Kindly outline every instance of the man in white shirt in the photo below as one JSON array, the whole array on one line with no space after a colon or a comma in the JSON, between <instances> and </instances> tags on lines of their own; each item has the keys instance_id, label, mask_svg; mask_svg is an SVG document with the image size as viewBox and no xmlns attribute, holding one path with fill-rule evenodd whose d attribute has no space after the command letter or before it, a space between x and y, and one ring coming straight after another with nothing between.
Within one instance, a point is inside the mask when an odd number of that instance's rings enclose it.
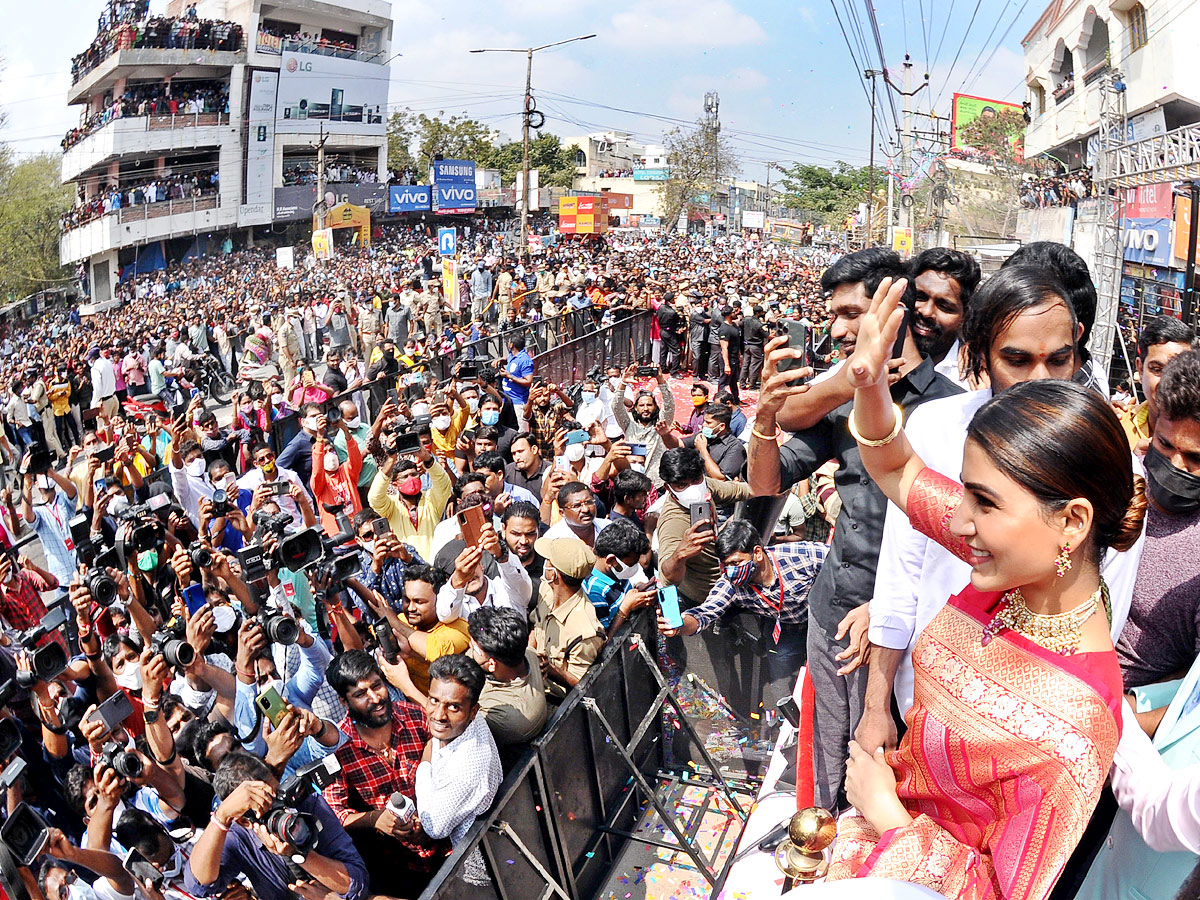
<instances>
[{"instance_id":1,"label":"man in white shirt","mask_svg":"<svg viewBox=\"0 0 1200 900\"><path fill-rule=\"evenodd\" d=\"M467 545L455 560L455 568L449 580L439 589L436 600L436 608L439 621L448 623L460 618L465 619L480 606L508 607L525 617L532 598L532 580L515 553L510 553L506 543L500 539L494 527L486 523L478 545ZM482 555L485 550L495 558L498 574L490 579L486 577L482 567Z\"/></svg>"},{"instance_id":2,"label":"man in white shirt","mask_svg":"<svg viewBox=\"0 0 1200 900\"><path fill-rule=\"evenodd\" d=\"M93 348L88 354L88 358L91 363L91 377L93 385L93 405L99 408L104 417L110 418L118 412L119 405L115 395L116 391L115 369L111 360L111 347L100 349Z\"/></svg>"},{"instance_id":3,"label":"man in white shirt","mask_svg":"<svg viewBox=\"0 0 1200 900\"><path fill-rule=\"evenodd\" d=\"M1048 378L1071 379L1080 366L1076 343L1082 330L1059 282L1043 268L1008 267L992 278L974 299L964 329L972 375L988 374L991 389L935 400L915 410L904 430L913 448L929 468L957 479L961 468L967 428L976 411L995 395L1018 383ZM870 613L869 638L872 644L865 710L854 737L868 751L896 744L896 726L889 709L893 688L902 715L911 706L913 685L911 650L917 636L949 599L969 584L971 567L913 529L904 513L889 504ZM1110 589L1113 616L1112 633L1115 642L1127 617L1144 538L1124 554L1110 550L1101 569Z\"/></svg>"},{"instance_id":4,"label":"man in white shirt","mask_svg":"<svg viewBox=\"0 0 1200 900\"><path fill-rule=\"evenodd\" d=\"M592 491L583 482L571 481L563 485L559 490L557 498L562 518L549 529L544 536L548 539L563 538L575 538L584 542L589 548L594 545L595 537L605 528L611 524L611 520L596 516L596 498Z\"/></svg>"}]
</instances>

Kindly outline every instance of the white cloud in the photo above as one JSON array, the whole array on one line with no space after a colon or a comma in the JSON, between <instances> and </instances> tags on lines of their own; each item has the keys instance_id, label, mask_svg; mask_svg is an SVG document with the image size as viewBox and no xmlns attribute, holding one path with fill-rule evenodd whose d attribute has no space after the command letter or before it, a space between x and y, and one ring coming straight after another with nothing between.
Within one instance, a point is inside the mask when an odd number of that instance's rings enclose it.
<instances>
[{"instance_id":1,"label":"white cloud","mask_svg":"<svg viewBox=\"0 0 1200 900\"><path fill-rule=\"evenodd\" d=\"M617 33L609 38L625 47L645 47L659 52L698 47L723 47L762 43L767 34L755 18L737 10L725 0L655 0L612 16L612 24Z\"/></svg>"}]
</instances>

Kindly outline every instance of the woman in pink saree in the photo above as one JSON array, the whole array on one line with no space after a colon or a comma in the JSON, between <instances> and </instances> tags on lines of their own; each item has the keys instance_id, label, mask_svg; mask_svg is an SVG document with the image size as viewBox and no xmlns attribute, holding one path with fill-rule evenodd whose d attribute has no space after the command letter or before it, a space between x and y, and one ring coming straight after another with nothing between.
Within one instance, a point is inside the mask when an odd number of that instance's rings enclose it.
<instances>
[{"instance_id":1,"label":"woman in pink saree","mask_svg":"<svg viewBox=\"0 0 1200 900\"><path fill-rule=\"evenodd\" d=\"M828 879L871 876L916 882L952 898L1038 900L1047 896L1086 826L1110 767L1120 733L1121 678L1109 633L1107 593L1097 566L1106 548L1127 549L1139 535L1146 502L1140 478L1135 479L1120 423L1103 400L1085 388L1063 381L1034 381L1011 388L983 405L969 426L960 482L927 469L908 443L887 390L886 361L899 326L903 284L883 283L859 332L857 347L846 367L857 394L851 420L867 469L889 498L907 512L915 527L972 565L971 584L947 603L920 635L914 647L915 690L906 733L897 751L868 754L851 741L845 790L856 811L841 820Z\"/></svg>"}]
</instances>

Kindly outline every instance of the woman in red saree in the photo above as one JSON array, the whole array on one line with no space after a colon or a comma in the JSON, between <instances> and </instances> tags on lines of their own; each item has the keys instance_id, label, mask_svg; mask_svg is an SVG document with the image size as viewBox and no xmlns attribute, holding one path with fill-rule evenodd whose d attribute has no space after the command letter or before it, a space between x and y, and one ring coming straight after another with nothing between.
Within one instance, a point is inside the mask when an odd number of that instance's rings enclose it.
<instances>
[{"instance_id":1,"label":"woman in red saree","mask_svg":"<svg viewBox=\"0 0 1200 900\"><path fill-rule=\"evenodd\" d=\"M845 789L858 814L842 818L828 878L883 877L921 884L954 898L1046 898L1085 828L1109 770L1120 733L1122 682L1106 621L1107 593L1097 567L1106 547L1130 547L1140 531L1145 500L1117 420L1105 402L1085 388L1063 381L1033 381L1010 388L980 409L969 428L960 483L926 468L906 440L886 387L886 361L899 326L904 282L883 282L864 321L847 371L857 390L852 421L865 465L886 495L908 512L914 526L972 565L971 585L950 600L920 635L914 647L915 701L907 717L908 730L896 752L868 754L852 742Z\"/></svg>"}]
</instances>

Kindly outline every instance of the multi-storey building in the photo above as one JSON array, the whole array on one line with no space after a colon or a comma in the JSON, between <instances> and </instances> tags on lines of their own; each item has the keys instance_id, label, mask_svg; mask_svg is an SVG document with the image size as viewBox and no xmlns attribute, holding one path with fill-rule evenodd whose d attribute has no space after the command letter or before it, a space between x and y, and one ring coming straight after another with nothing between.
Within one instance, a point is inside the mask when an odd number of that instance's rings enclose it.
<instances>
[{"instance_id":1,"label":"multi-storey building","mask_svg":"<svg viewBox=\"0 0 1200 900\"><path fill-rule=\"evenodd\" d=\"M373 0L170 0L165 15L149 16L147 0L107 0L94 42L74 59L68 102L81 107L81 123L64 137L61 175L76 191L76 207L65 219L59 252L63 263L82 264L93 301L109 300L120 272L177 259L193 247L202 250L227 242L241 246L281 222L309 222L316 199L317 143L325 136L326 195L386 210L386 119L392 24L390 2Z\"/></svg>"}]
</instances>

